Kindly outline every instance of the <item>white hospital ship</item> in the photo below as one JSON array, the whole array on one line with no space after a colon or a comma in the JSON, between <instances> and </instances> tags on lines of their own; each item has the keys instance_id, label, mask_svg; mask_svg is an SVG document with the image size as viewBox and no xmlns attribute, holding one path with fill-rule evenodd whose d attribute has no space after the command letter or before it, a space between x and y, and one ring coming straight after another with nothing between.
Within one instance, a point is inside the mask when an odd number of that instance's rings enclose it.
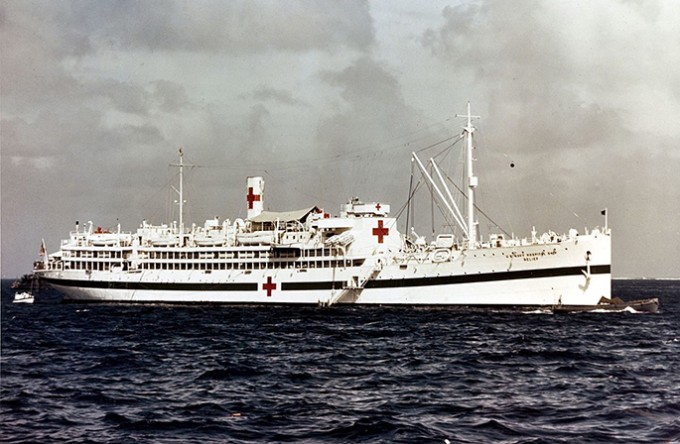
<instances>
[{"instance_id":1,"label":"white hospital ship","mask_svg":"<svg viewBox=\"0 0 680 444\"><path fill-rule=\"evenodd\" d=\"M331 215L317 207L285 212L264 211L264 180L260 177L247 177L247 219L207 220L203 226L185 227L183 216L182 175L185 164L180 150L179 223L158 226L143 222L136 232L97 229L90 223L71 232L69 238L62 241L59 250L35 262L34 274L64 294L67 301L257 304L320 304L447 305L500 308L583 307L610 301L611 261L611 234L608 226L579 234L573 229L561 236L551 232L522 239L506 235L490 235L485 241L478 236L474 194L479 181L473 172L473 128L469 105L462 137L466 138L465 209L458 208L436 162L430 158L432 175L414 152L412 160L451 219L456 221L461 235L442 233L429 242L413 233L401 233L387 203L361 201L355 198L342 206L338 215Z\"/></svg>"}]
</instances>

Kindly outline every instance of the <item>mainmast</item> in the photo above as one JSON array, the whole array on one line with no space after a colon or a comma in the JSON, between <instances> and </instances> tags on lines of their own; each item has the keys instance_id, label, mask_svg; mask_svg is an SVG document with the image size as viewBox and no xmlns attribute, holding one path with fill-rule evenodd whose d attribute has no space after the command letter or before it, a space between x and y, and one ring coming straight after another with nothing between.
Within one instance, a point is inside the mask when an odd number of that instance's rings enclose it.
<instances>
[{"instance_id":1,"label":"mainmast","mask_svg":"<svg viewBox=\"0 0 680 444\"><path fill-rule=\"evenodd\" d=\"M466 155L466 165L467 199L468 203L467 214L468 238L468 249L476 249L477 234L474 210L474 190L478 184L478 179L473 172L473 148L472 135L475 129L472 123L472 119L476 119L481 117L471 115L470 103L468 100L467 107L467 115L456 115L456 117L467 117L467 125L463 127L465 137L467 142Z\"/></svg>"}]
</instances>

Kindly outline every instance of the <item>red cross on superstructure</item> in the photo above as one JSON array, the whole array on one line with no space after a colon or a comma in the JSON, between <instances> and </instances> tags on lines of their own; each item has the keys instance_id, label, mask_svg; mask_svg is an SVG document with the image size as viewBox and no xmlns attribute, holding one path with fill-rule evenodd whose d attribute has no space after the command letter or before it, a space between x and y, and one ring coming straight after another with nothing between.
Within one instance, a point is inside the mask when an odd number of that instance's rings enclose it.
<instances>
[{"instance_id":1,"label":"red cross on superstructure","mask_svg":"<svg viewBox=\"0 0 680 444\"><path fill-rule=\"evenodd\" d=\"M377 203L375 207L377 209L375 210L379 212L381 207L380 203Z\"/></svg>"},{"instance_id":2,"label":"red cross on superstructure","mask_svg":"<svg viewBox=\"0 0 680 444\"><path fill-rule=\"evenodd\" d=\"M272 293L272 291L276 289L277 287L276 283L272 282L272 278L273 277L269 276L267 278L267 282L262 284L262 289L266 291L267 291L267 297L271 297Z\"/></svg>"},{"instance_id":3,"label":"red cross on superstructure","mask_svg":"<svg viewBox=\"0 0 680 444\"><path fill-rule=\"evenodd\" d=\"M389 234L389 228L383 227L383 220L379 220L378 222L378 226L371 231L373 235L378 237L378 243L382 244L384 239L383 238Z\"/></svg>"},{"instance_id":4,"label":"red cross on superstructure","mask_svg":"<svg viewBox=\"0 0 680 444\"><path fill-rule=\"evenodd\" d=\"M247 198L248 206L249 209L253 209L253 202L261 200L261 196L253 193L253 187L249 187L248 190Z\"/></svg>"}]
</instances>

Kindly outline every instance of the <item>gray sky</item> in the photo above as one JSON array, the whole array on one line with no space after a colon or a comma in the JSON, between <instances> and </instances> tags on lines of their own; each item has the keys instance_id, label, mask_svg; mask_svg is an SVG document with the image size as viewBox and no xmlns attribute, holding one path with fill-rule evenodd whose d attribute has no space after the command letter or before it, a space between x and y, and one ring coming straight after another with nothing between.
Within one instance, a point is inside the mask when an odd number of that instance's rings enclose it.
<instances>
[{"instance_id":1,"label":"gray sky","mask_svg":"<svg viewBox=\"0 0 680 444\"><path fill-rule=\"evenodd\" d=\"M600 210L608 206L614 236L613 271L615 277L679 277L680 254L680 2L674 1L393 1L18 1L0 2L1 58L0 107L2 277L13 277L30 271L43 237L52 252L78 221L134 230L143 218L159 224L177 218L168 185L177 176L168 164L176 161L177 148L184 147L187 161L199 165L188 172L188 219L201 224L206 217L244 217L245 176L262 174L266 181L266 208L283 211L317 204L334 213L351 196L391 203L394 212L406 201L410 169L410 152L459 133L461 121L453 116L464 111L467 100L473 103L473 113L481 115L476 150L480 205L505 229L526 237L534 224L539 232L602 225ZM457 150L446 165L460 175ZM428 226L429 205L421 203L422 225Z\"/></svg>"}]
</instances>

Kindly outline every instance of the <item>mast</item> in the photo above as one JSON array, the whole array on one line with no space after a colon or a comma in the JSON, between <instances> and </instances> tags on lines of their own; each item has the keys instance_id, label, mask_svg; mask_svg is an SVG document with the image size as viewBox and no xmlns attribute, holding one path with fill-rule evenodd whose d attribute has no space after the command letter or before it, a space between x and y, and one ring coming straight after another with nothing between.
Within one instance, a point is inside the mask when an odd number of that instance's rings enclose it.
<instances>
[{"instance_id":1,"label":"mast","mask_svg":"<svg viewBox=\"0 0 680 444\"><path fill-rule=\"evenodd\" d=\"M170 165L179 168L179 190L172 187L179 195L179 200L175 202L179 204L179 228L180 236L184 231L184 204L185 202L183 196L183 173L184 167L183 156L183 152L182 148L179 148L179 164L172 164Z\"/></svg>"},{"instance_id":2,"label":"mast","mask_svg":"<svg viewBox=\"0 0 680 444\"><path fill-rule=\"evenodd\" d=\"M179 170L180 174L179 176L180 180L179 185L179 216L180 234L183 234L184 230L184 224L183 220L184 210L183 187L183 170L184 166L183 159L183 152L181 148L179 150L180 159Z\"/></svg>"},{"instance_id":3,"label":"mast","mask_svg":"<svg viewBox=\"0 0 680 444\"><path fill-rule=\"evenodd\" d=\"M466 171L467 193L467 199L468 203L467 214L468 240L468 249L476 249L477 233L474 209L474 190L478 184L478 178L474 176L473 167L473 148L472 135L475 129L472 123L472 118L476 119L481 117L471 115L470 103L468 100L467 107L467 115L456 115L456 117L467 117L467 125L463 127L467 143L466 150Z\"/></svg>"}]
</instances>

